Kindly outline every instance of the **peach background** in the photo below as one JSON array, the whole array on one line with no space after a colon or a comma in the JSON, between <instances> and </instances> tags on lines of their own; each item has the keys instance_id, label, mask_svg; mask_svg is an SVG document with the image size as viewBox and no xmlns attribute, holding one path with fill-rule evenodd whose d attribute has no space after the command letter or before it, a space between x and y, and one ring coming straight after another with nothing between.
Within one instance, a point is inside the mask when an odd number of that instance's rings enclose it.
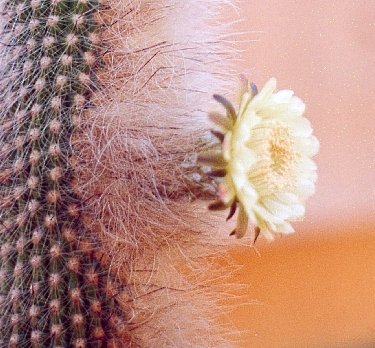
<instances>
[{"instance_id":1,"label":"peach background","mask_svg":"<svg viewBox=\"0 0 375 348\"><path fill-rule=\"evenodd\" d=\"M261 87L271 75L277 78L279 88L290 88L305 101L309 118L321 143L321 150L316 159L319 167L319 180L316 194L309 202L305 222L296 224L297 234L280 239L270 244L261 241L257 245L258 256L254 249L243 247L234 251L233 257L244 265L243 270L236 275L234 281L249 284L248 300L257 303L240 308L226 318L245 331L240 347L342 347L375 346L375 83L375 1L321 0L306 1L288 0L238 0L238 18L244 18L243 22L235 25L238 30L246 33L241 35L243 54L244 60L238 66L238 73L244 72Z\"/></svg>"}]
</instances>

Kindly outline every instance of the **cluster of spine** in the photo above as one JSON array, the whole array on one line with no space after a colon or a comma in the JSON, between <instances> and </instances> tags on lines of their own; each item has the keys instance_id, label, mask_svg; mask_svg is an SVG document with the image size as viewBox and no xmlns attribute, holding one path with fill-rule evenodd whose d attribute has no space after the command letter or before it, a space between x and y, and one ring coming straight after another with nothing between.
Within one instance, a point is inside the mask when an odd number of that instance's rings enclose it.
<instances>
[{"instance_id":1,"label":"cluster of spine","mask_svg":"<svg viewBox=\"0 0 375 348\"><path fill-rule=\"evenodd\" d=\"M93 17L99 6L95 0L8 0L3 3L2 13L5 21L1 38L2 48L0 86L0 304L0 347L103 347L117 338L118 322L126 323L125 314L120 312L117 300L117 286L107 270L101 266L94 251L96 246L87 236L83 222L82 201L74 189L74 174L70 160L72 152L70 139L81 114L87 104L92 89L91 72L96 63L95 47L98 43L97 26Z\"/></svg>"}]
</instances>

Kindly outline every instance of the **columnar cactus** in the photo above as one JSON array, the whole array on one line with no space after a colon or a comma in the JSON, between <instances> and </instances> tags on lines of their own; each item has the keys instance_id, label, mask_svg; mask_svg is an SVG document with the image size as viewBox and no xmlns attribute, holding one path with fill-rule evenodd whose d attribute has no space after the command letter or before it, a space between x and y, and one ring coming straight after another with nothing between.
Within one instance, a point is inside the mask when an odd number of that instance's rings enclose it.
<instances>
[{"instance_id":1,"label":"columnar cactus","mask_svg":"<svg viewBox=\"0 0 375 348\"><path fill-rule=\"evenodd\" d=\"M3 50L1 79L0 142L0 241L1 245L0 270L0 347L101 347L117 336L116 319L123 316L116 301L116 292L109 272L100 265L84 226L81 210L84 203L74 191L74 173L70 164L70 157L72 152L70 139L76 123L90 96L90 74L96 63L97 25L94 18L98 5L97 0L6 0L2 9L5 20L1 41ZM126 323L126 318L122 317L121 323Z\"/></svg>"}]
</instances>

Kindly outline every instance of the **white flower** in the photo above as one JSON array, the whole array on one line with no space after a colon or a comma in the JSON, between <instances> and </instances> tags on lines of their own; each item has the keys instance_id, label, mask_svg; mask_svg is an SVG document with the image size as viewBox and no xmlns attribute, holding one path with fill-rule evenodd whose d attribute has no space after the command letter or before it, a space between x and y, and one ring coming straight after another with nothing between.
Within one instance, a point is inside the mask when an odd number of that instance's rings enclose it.
<instances>
[{"instance_id":1,"label":"white flower","mask_svg":"<svg viewBox=\"0 0 375 348\"><path fill-rule=\"evenodd\" d=\"M295 231L289 222L302 219L305 213L305 200L315 192L316 170L316 164L310 159L318 152L319 142L312 134L312 129L310 123L303 115L305 108L304 103L289 90L283 90L276 92L276 80L271 78L258 94L255 86L243 93L238 113L236 113L230 103L220 96L215 98L227 108L227 117L216 114L211 114L211 119L220 127L221 133L214 132L222 141L222 148L220 153L211 154L212 157L210 163L213 168L213 175L224 176L218 190L219 202L214 203L211 207L231 207L230 218L238 206L237 226L233 234L240 238L246 233L249 219L257 228L255 234L263 233L267 238L272 238L273 233L290 233ZM207 154L202 159L208 159Z\"/></svg>"}]
</instances>

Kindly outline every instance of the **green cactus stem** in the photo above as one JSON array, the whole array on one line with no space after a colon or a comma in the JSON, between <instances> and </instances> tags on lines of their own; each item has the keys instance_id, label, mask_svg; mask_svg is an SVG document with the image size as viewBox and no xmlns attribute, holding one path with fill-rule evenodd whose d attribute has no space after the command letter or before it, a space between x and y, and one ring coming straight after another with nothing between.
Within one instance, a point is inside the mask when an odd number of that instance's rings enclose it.
<instances>
[{"instance_id":1,"label":"green cactus stem","mask_svg":"<svg viewBox=\"0 0 375 348\"><path fill-rule=\"evenodd\" d=\"M84 109L90 96L92 72L96 64L97 25L93 17L99 6L96 0L8 0L3 3L2 13L5 20L1 40L3 55L1 60L0 91L0 255L0 347L105 347L117 334L114 323L118 317L125 324L126 320L111 290L113 284L109 272L101 266L95 256L93 243L88 242L88 234L83 223L82 211L83 203L72 188L74 173L69 162L72 152L70 141L76 120Z\"/></svg>"}]
</instances>

